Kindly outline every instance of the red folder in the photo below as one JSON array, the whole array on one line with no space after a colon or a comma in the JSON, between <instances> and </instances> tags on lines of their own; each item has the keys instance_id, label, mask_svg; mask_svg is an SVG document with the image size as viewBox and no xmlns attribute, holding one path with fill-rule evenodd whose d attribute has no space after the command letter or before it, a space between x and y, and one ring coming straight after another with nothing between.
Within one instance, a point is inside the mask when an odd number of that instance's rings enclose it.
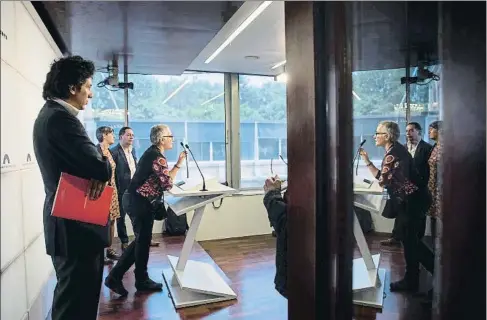
<instances>
[{"instance_id":1,"label":"red folder","mask_svg":"<svg viewBox=\"0 0 487 320\"><path fill-rule=\"evenodd\" d=\"M107 225L109 217L109 210L114 189L108 185L97 200L90 200L88 195L86 195L89 184L89 180L70 175L65 173L61 173L60 181L58 187L54 201L51 215L56 217L88 223L103 226Z\"/></svg>"}]
</instances>

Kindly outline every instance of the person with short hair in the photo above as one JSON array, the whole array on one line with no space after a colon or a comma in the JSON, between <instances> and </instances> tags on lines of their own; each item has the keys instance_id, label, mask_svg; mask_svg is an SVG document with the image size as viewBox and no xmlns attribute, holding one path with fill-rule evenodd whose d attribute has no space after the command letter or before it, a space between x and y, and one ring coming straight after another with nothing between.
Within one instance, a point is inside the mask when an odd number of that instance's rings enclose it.
<instances>
[{"instance_id":1,"label":"person with short hair","mask_svg":"<svg viewBox=\"0 0 487 320\"><path fill-rule=\"evenodd\" d=\"M171 189L175 178L186 157L186 152L182 151L175 166L170 170L164 152L173 148L173 142L174 138L169 127L165 125L156 125L151 128L150 135L151 146L146 150L140 159L135 173L123 197L122 204L125 210L131 219L134 229L135 239L123 253L120 259L105 279L105 285L114 292L124 297L129 293L125 288L122 281L124 275L135 262L135 285L138 291L157 291L162 290L162 283L156 282L149 278L147 270L154 218L152 204L163 196L163 192Z\"/></svg>"},{"instance_id":2,"label":"person with short hair","mask_svg":"<svg viewBox=\"0 0 487 320\"><path fill-rule=\"evenodd\" d=\"M390 284L390 291L417 291L419 286L419 263L423 264L427 270L432 271L433 266L429 263L431 253L419 245L424 235L426 220L426 212L430 205L431 201L429 193L416 169L411 155L406 147L398 142L400 131L398 124L392 121L381 121L377 127L374 137L377 146L385 149L385 155L383 159L381 169L376 168L370 160L366 151L361 147L360 154L373 176L377 179L380 186L385 188L389 198L388 202L392 211L397 214L396 220L400 220L401 232L401 240L404 250L404 255L406 263L406 273L402 280Z\"/></svg>"},{"instance_id":3,"label":"person with short hair","mask_svg":"<svg viewBox=\"0 0 487 320\"><path fill-rule=\"evenodd\" d=\"M412 158L414 167L418 172L420 180L418 182L421 188L425 188L428 182L429 176L429 168L428 161L433 147L422 139L422 126L417 122L409 122L406 127L406 147ZM391 238L386 240L380 241L381 245L390 246L399 244L402 236L400 231L404 229L399 225L400 220L395 219Z\"/></svg>"},{"instance_id":4,"label":"person with short hair","mask_svg":"<svg viewBox=\"0 0 487 320\"><path fill-rule=\"evenodd\" d=\"M133 147L134 137L134 133L131 127L125 126L118 131L119 143L111 150L113 158L116 165L116 170L115 179L118 192L118 198L120 206L120 216L117 220L117 233L121 243L122 252L126 249L129 243L129 238L126 227L126 213L123 208L122 201L122 197L125 191L128 187L132 178L135 173L137 164L137 159L135 151Z\"/></svg>"},{"instance_id":5,"label":"person with short hair","mask_svg":"<svg viewBox=\"0 0 487 320\"><path fill-rule=\"evenodd\" d=\"M33 135L33 147L42 177L46 196L43 212L44 235L47 254L51 256L56 274L57 282L53 298L51 315L53 320L97 320L99 299L103 272L103 259L105 240L96 235L86 224L71 220L55 217L51 214L61 174L65 173L91 181L87 194L91 200L98 199L112 176L112 170L107 157L101 155L88 136L84 127L77 117L80 110L84 110L89 101L93 96L91 89L95 67L93 63L78 56L70 56L58 59L51 66L44 83L42 97L46 101L34 122Z\"/></svg>"},{"instance_id":6,"label":"person with short hair","mask_svg":"<svg viewBox=\"0 0 487 320\"><path fill-rule=\"evenodd\" d=\"M97 146L97 148L101 155L105 156L110 163L112 170L111 180L110 178L109 184L113 189L112 198L110 208L110 246L104 251L106 251L104 260L105 264L109 264L113 263L113 260L118 260L120 257L113 248L113 242L115 225L115 221L120 217L119 200L118 194L116 186L115 179L116 165L113 159L109 146L113 144L115 140L114 136L114 132L112 128L107 126L102 126L96 129L96 137L99 143Z\"/></svg>"}]
</instances>

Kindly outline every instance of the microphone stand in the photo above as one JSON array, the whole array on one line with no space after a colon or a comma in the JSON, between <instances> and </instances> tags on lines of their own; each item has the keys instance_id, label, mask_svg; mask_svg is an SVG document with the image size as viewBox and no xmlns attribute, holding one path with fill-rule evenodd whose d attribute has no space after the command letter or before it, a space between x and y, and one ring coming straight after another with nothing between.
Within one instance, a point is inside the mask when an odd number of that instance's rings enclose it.
<instances>
[{"instance_id":1,"label":"microphone stand","mask_svg":"<svg viewBox=\"0 0 487 320\"><path fill-rule=\"evenodd\" d=\"M185 160L186 164L187 177L189 180L189 170L188 159L186 156ZM183 143L184 142L180 142L181 147L182 145L183 150L187 152L187 151Z\"/></svg>"},{"instance_id":2,"label":"microphone stand","mask_svg":"<svg viewBox=\"0 0 487 320\"><path fill-rule=\"evenodd\" d=\"M201 190L199 191L209 191L206 189L206 185L204 176L194 156L190 148L189 147L187 143L185 146L186 148L190 153L200 173L203 181L203 186Z\"/></svg>"}]
</instances>

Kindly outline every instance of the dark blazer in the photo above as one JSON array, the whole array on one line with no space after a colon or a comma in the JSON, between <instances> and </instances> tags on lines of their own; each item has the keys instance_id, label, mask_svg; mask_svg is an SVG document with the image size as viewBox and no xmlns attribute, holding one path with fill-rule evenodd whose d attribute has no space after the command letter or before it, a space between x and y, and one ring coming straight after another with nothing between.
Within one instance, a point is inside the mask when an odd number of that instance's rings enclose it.
<instances>
[{"instance_id":1,"label":"dark blazer","mask_svg":"<svg viewBox=\"0 0 487 320\"><path fill-rule=\"evenodd\" d=\"M47 254L53 256L69 256L97 252L104 247L99 238L93 235L93 231L86 228L86 224L50 216L61 173L64 172L78 177L103 181L109 181L111 174L111 168L107 159L101 156L96 147L87 135L85 129L79 120L58 103L53 101L47 101L40 111L34 124L33 133L33 146L44 184L46 196L43 211L43 215L45 242Z\"/></svg>"},{"instance_id":2,"label":"dark blazer","mask_svg":"<svg viewBox=\"0 0 487 320\"><path fill-rule=\"evenodd\" d=\"M283 296L287 298L287 200L287 191L283 197L280 190L273 190L266 193L263 200L264 205L267 210L270 223L276 233L277 240L276 243L276 273L274 281L276 290Z\"/></svg>"},{"instance_id":3,"label":"dark blazer","mask_svg":"<svg viewBox=\"0 0 487 320\"><path fill-rule=\"evenodd\" d=\"M117 144L113 149L111 149L112 156L116 164L115 174L116 184L117 189L119 197L121 197L128 187L130 185L131 177L130 169L123 149L121 145ZM133 147L132 151L132 155L134 159L136 167L137 165L137 158L135 153L135 149Z\"/></svg>"},{"instance_id":4,"label":"dark blazer","mask_svg":"<svg viewBox=\"0 0 487 320\"><path fill-rule=\"evenodd\" d=\"M429 179L429 166L428 161L433 148L433 146L423 140L421 140L418 144L415 154L413 158L413 165L418 172L420 180L421 181L417 183L422 187L426 187ZM406 146L407 149L407 143Z\"/></svg>"}]
</instances>

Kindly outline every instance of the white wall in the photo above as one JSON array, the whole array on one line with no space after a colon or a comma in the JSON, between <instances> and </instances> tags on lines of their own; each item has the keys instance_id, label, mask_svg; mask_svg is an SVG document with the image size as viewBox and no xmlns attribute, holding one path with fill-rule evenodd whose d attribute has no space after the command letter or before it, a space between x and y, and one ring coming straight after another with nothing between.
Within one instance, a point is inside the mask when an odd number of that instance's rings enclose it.
<instances>
[{"instance_id":1,"label":"white wall","mask_svg":"<svg viewBox=\"0 0 487 320\"><path fill-rule=\"evenodd\" d=\"M211 205L207 205L206 209L197 234L196 240L199 241L221 239L257 235L268 234L272 232L263 202L263 194L255 195L237 195L225 198L220 209L214 209ZM161 234L163 226L163 222L155 221L153 229L153 233ZM129 235L133 235L132 224L127 216L126 221L127 231ZM187 215L189 225L193 216L193 211ZM219 200L214 206L219 206Z\"/></svg>"},{"instance_id":2,"label":"white wall","mask_svg":"<svg viewBox=\"0 0 487 320\"><path fill-rule=\"evenodd\" d=\"M15 320L26 319L45 319L48 310L34 304L53 269L50 258L45 252L42 218L42 212L44 197L44 188L33 151L32 138L33 123L44 102L42 98L42 88L45 77L53 60L61 54L30 2L1 1L1 10L1 163L1 296L2 302L1 319ZM6 154L10 158L10 164L2 162ZM31 154L32 162L27 161L27 154ZM53 297L47 297L50 302Z\"/></svg>"}]
</instances>

